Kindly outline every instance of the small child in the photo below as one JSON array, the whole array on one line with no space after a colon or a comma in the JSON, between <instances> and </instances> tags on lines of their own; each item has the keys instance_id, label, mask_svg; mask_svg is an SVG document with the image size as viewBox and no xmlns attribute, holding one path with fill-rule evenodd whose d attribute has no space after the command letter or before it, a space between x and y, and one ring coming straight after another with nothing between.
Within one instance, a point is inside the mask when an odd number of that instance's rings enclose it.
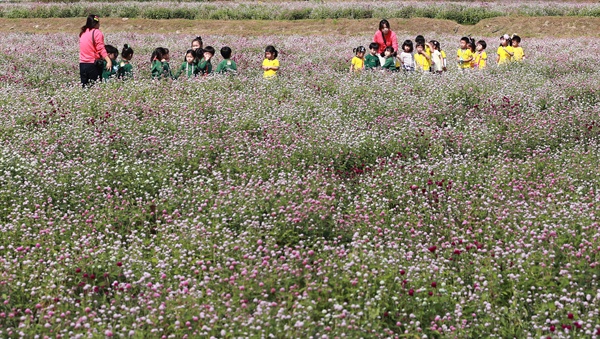
<instances>
[{"instance_id":1,"label":"small child","mask_svg":"<svg viewBox=\"0 0 600 339\"><path fill-rule=\"evenodd\" d=\"M152 67L151 68L151 74L153 79L172 78L171 70L169 63L169 51L167 48L159 47L153 51L151 58Z\"/></svg>"},{"instance_id":2,"label":"small child","mask_svg":"<svg viewBox=\"0 0 600 339\"><path fill-rule=\"evenodd\" d=\"M369 46L369 54L366 55L364 61L366 71L367 70L369 70L378 69L381 65L379 58L377 54L379 48L379 44L375 42L372 42Z\"/></svg>"},{"instance_id":3,"label":"small child","mask_svg":"<svg viewBox=\"0 0 600 339\"><path fill-rule=\"evenodd\" d=\"M394 50L392 46L387 46L384 51L384 55L385 61L383 65L382 66L382 70L392 71L396 71L397 69L395 63Z\"/></svg>"},{"instance_id":4,"label":"small child","mask_svg":"<svg viewBox=\"0 0 600 339\"><path fill-rule=\"evenodd\" d=\"M515 61L519 62L523 61L525 57L523 49L520 46L521 38L517 35L513 35L511 39L513 49L513 53L512 60Z\"/></svg>"},{"instance_id":5,"label":"small child","mask_svg":"<svg viewBox=\"0 0 600 339\"><path fill-rule=\"evenodd\" d=\"M277 76L277 72L280 65L277 59L278 53L274 46L268 45L265 49L265 58L262 64L262 68L264 71L263 78L273 78Z\"/></svg>"},{"instance_id":6,"label":"small child","mask_svg":"<svg viewBox=\"0 0 600 339\"><path fill-rule=\"evenodd\" d=\"M350 73L353 73L362 71L365 67L365 56L366 50L363 46L359 46L359 47L352 49L355 54L351 61L350 69Z\"/></svg>"},{"instance_id":7,"label":"small child","mask_svg":"<svg viewBox=\"0 0 600 339\"><path fill-rule=\"evenodd\" d=\"M211 60L215 53L215 49L211 46L208 46L202 50L203 54L202 53L203 56L198 62L196 74L199 74L204 76L208 75L212 73L212 65ZM195 57L199 58L200 56L197 52Z\"/></svg>"},{"instance_id":8,"label":"small child","mask_svg":"<svg viewBox=\"0 0 600 339\"><path fill-rule=\"evenodd\" d=\"M175 80L181 75L184 71L186 76L188 78L194 77L197 73L196 55L195 51L192 49L188 49L186 53L184 60L181 66L177 72L174 76Z\"/></svg>"},{"instance_id":9,"label":"small child","mask_svg":"<svg viewBox=\"0 0 600 339\"><path fill-rule=\"evenodd\" d=\"M104 60L103 67L102 76L102 80L105 81L116 75L118 69L118 65L116 61L117 58L119 54L119 52L117 48L111 45L105 45L105 48L108 56L111 60L112 64L112 68L109 70L106 69L106 63Z\"/></svg>"},{"instance_id":10,"label":"small child","mask_svg":"<svg viewBox=\"0 0 600 339\"><path fill-rule=\"evenodd\" d=\"M217 67L216 72L217 73L218 73L225 74L223 73L232 74L236 74L237 72L237 66L235 62L236 61L231 60L231 56L232 52L231 48L227 46L225 46L221 48L220 53L224 60L220 62Z\"/></svg>"},{"instance_id":11,"label":"small child","mask_svg":"<svg viewBox=\"0 0 600 339\"><path fill-rule=\"evenodd\" d=\"M487 54L485 50L487 46L486 42L483 40L479 40L476 45L476 51L474 54L473 59L473 68L478 69L482 69L486 68Z\"/></svg>"},{"instance_id":12,"label":"small child","mask_svg":"<svg viewBox=\"0 0 600 339\"><path fill-rule=\"evenodd\" d=\"M133 56L134 52L132 48L127 44L125 44L122 50L121 55L121 61L118 66L117 77L120 79L129 79L133 78L133 68L130 62Z\"/></svg>"},{"instance_id":13,"label":"small child","mask_svg":"<svg viewBox=\"0 0 600 339\"><path fill-rule=\"evenodd\" d=\"M430 40L430 45L432 49L432 55L431 60L432 66L432 72L439 74L443 73L443 62L442 55L440 51L441 48L439 42L434 40Z\"/></svg>"},{"instance_id":14,"label":"small child","mask_svg":"<svg viewBox=\"0 0 600 339\"><path fill-rule=\"evenodd\" d=\"M512 45L512 43L508 34L506 34L500 37L500 45L497 50L497 64L499 65L508 63L513 60L512 59L514 52Z\"/></svg>"},{"instance_id":15,"label":"small child","mask_svg":"<svg viewBox=\"0 0 600 339\"><path fill-rule=\"evenodd\" d=\"M413 57L413 42L410 40L405 40L401 47L402 51L399 56L400 62L402 67L404 71L414 71L415 69L415 61Z\"/></svg>"},{"instance_id":16,"label":"small child","mask_svg":"<svg viewBox=\"0 0 600 339\"><path fill-rule=\"evenodd\" d=\"M462 37L460 41L460 47L457 51L457 60L459 68L464 70L471 68L471 63L473 59L473 52L469 47L470 39L467 37Z\"/></svg>"},{"instance_id":17,"label":"small child","mask_svg":"<svg viewBox=\"0 0 600 339\"><path fill-rule=\"evenodd\" d=\"M416 46L416 52L414 56L415 66L415 68L425 72L430 72L431 64L431 59L428 55L425 50L425 44L423 43L417 43Z\"/></svg>"},{"instance_id":18,"label":"small child","mask_svg":"<svg viewBox=\"0 0 600 339\"><path fill-rule=\"evenodd\" d=\"M203 46L203 42L201 37L199 36L198 36L192 40L191 44L191 48L195 53L198 49L202 50Z\"/></svg>"}]
</instances>

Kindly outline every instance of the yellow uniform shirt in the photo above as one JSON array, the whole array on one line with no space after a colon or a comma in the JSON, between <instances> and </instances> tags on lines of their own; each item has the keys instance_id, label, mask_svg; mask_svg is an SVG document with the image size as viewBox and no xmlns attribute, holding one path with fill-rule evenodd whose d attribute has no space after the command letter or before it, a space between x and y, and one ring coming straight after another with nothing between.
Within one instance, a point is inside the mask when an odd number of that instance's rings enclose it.
<instances>
[{"instance_id":1,"label":"yellow uniform shirt","mask_svg":"<svg viewBox=\"0 0 600 339\"><path fill-rule=\"evenodd\" d=\"M466 61L473 58L473 53L470 49L466 48L468 49L458 49L457 51L457 55L459 58L459 67L462 69L467 69L471 68L471 61Z\"/></svg>"},{"instance_id":2,"label":"yellow uniform shirt","mask_svg":"<svg viewBox=\"0 0 600 339\"><path fill-rule=\"evenodd\" d=\"M264 59L262 66L277 67L279 67L279 61L276 59L271 60L267 59ZM277 75L277 71L273 70L265 70L263 76L265 78L269 78L274 77Z\"/></svg>"},{"instance_id":3,"label":"yellow uniform shirt","mask_svg":"<svg viewBox=\"0 0 600 339\"><path fill-rule=\"evenodd\" d=\"M414 59L416 67L416 68L425 71L430 71L431 63L424 55L417 53L414 55Z\"/></svg>"},{"instance_id":4,"label":"yellow uniform shirt","mask_svg":"<svg viewBox=\"0 0 600 339\"><path fill-rule=\"evenodd\" d=\"M500 58L499 59L498 64L502 64L512 61L512 56L508 53L513 53L514 51L513 47L511 46L504 47L500 46L499 48L498 46L497 54L498 54Z\"/></svg>"},{"instance_id":5,"label":"yellow uniform shirt","mask_svg":"<svg viewBox=\"0 0 600 339\"><path fill-rule=\"evenodd\" d=\"M486 65L487 58L487 54L484 50L480 53L476 52L473 57L474 58L473 63L473 68L478 69L484 69Z\"/></svg>"},{"instance_id":6,"label":"yellow uniform shirt","mask_svg":"<svg viewBox=\"0 0 600 339\"><path fill-rule=\"evenodd\" d=\"M522 48L520 47L513 47L514 52L512 59L514 61L522 61L524 56L524 52Z\"/></svg>"},{"instance_id":7,"label":"yellow uniform shirt","mask_svg":"<svg viewBox=\"0 0 600 339\"><path fill-rule=\"evenodd\" d=\"M441 66L446 67L447 67L446 62L446 54L444 50L441 50L440 52L441 54L443 65Z\"/></svg>"},{"instance_id":8,"label":"yellow uniform shirt","mask_svg":"<svg viewBox=\"0 0 600 339\"><path fill-rule=\"evenodd\" d=\"M351 63L353 66L354 71L361 71L364 67L364 59L360 58L356 57L353 57Z\"/></svg>"}]
</instances>

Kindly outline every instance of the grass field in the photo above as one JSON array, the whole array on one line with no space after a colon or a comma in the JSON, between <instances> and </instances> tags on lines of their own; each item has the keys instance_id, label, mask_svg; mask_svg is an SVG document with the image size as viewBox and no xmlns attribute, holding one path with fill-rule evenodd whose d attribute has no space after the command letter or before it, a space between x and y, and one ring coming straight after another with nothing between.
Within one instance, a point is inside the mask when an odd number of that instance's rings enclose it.
<instances>
[{"instance_id":1,"label":"grass field","mask_svg":"<svg viewBox=\"0 0 600 339\"><path fill-rule=\"evenodd\" d=\"M140 21L115 18L101 21L108 43L133 45L135 80L104 83L83 91L78 84L78 49L76 33L82 19L0 20L0 199L0 337L270 338L600 338L600 236L597 213L600 208L600 73L597 58L600 42L596 32L584 37L547 35L565 21L549 18L493 18L470 27L431 19L395 19L391 24L402 40L423 32L428 39L439 39L450 58L449 70L442 75L369 72L347 74L353 47L369 44L378 19L323 21L278 22ZM201 33L206 45L232 47L240 74L173 81L150 81L149 57L153 47L170 47L173 67L179 66L192 38ZM513 29L484 27L495 22L522 26L526 62L462 73L452 60L461 35L471 29L488 41L488 53L493 56L500 32L514 33ZM273 43L280 51L281 72L276 80L263 80L260 68L264 47ZM549 21L544 29L535 28L535 20ZM25 33L31 24L39 34Z\"/></svg>"}]
</instances>

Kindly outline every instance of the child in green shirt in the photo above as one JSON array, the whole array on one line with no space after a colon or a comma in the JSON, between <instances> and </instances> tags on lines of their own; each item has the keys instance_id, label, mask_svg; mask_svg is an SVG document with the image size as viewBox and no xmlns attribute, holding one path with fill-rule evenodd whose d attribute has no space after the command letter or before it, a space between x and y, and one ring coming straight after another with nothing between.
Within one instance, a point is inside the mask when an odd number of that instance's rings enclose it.
<instances>
[{"instance_id":1,"label":"child in green shirt","mask_svg":"<svg viewBox=\"0 0 600 339\"><path fill-rule=\"evenodd\" d=\"M172 78L172 75L169 63L168 64L169 58L169 51L167 48L159 47L153 51L151 58L152 67L151 68L151 74L153 79L168 78Z\"/></svg>"},{"instance_id":2,"label":"child in green shirt","mask_svg":"<svg viewBox=\"0 0 600 339\"><path fill-rule=\"evenodd\" d=\"M389 46L384 50L385 62L382 66L383 71L384 70L391 71L396 71L397 69L396 65L395 64L395 60L393 47Z\"/></svg>"},{"instance_id":3,"label":"child in green shirt","mask_svg":"<svg viewBox=\"0 0 600 339\"><path fill-rule=\"evenodd\" d=\"M119 54L119 53L118 49L111 45L105 45L105 48L109 58L110 58L113 66L110 70L106 70L106 61L103 61L103 63L102 80L105 81L114 76L115 76L118 68L118 64L117 64L116 60Z\"/></svg>"},{"instance_id":4,"label":"child in green shirt","mask_svg":"<svg viewBox=\"0 0 600 339\"><path fill-rule=\"evenodd\" d=\"M227 46L225 46L221 48L220 53L224 60L220 62L216 70L216 73L226 74L236 74L237 72L237 66L234 60L229 59L231 58L232 50Z\"/></svg>"},{"instance_id":5,"label":"child in green shirt","mask_svg":"<svg viewBox=\"0 0 600 339\"><path fill-rule=\"evenodd\" d=\"M134 50L127 44L125 44L122 50L121 55L121 61L118 65L117 76L120 79L128 79L133 78L133 68L130 62L133 56Z\"/></svg>"},{"instance_id":6,"label":"child in green shirt","mask_svg":"<svg viewBox=\"0 0 600 339\"><path fill-rule=\"evenodd\" d=\"M181 66L177 72L174 76L176 80L181 74L185 72L187 78L189 78L193 77L197 74L197 70L198 66L196 63L196 54L194 50L193 49L189 49L186 53L184 62L183 62Z\"/></svg>"},{"instance_id":7,"label":"child in green shirt","mask_svg":"<svg viewBox=\"0 0 600 339\"><path fill-rule=\"evenodd\" d=\"M369 46L370 53L365 56L364 65L365 63L365 69L370 70L376 69L380 67L381 66L379 58L377 54L379 48L379 44L375 42L372 42Z\"/></svg>"},{"instance_id":8,"label":"child in green shirt","mask_svg":"<svg viewBox=\"0 0 600 339\"><path fill-rule=\"evenodd\" d=\"M212 73L212 65L211 60L215 53L215 49L211 46L208 46L202 50L202 53L203 57L198 62L198 67L196 73L197 74L202 75L204 76L209 74ZM201 55L197 55L198 58Z\"/></svg>"}]
</instances>

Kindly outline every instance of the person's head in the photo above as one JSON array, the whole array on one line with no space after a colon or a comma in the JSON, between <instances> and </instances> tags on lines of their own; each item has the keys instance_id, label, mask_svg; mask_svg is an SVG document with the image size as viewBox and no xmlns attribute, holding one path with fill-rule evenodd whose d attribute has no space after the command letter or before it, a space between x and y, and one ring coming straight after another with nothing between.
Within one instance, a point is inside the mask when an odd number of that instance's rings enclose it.
<instances>
[{"instance_id":1,"label":"person's head","mask_svg":"<svg viewBox=\"0 0 600 339\"><path fill-rule=\"evenodd\" d=\"M113 60L117 58L119 54L119 52L117 48L111 45L105 45L105 49L109 58Z\"/></svg>"},{"instance_id":2,"label":"person's head","mask_svg":"<svg viewBox=\"0 0 600 339\"><path fill-rule=\"evenodd\" d=\"M441 47L439 42L435 40L431 40L430 43L430 44L433 48L434 50L441 51Z\"/></svg>"},{"instance_id":3,"label":"person's head","mask_svg":"<svg viewBox=\"0 0 600 339\"><path fill-rule=\"evenodd\" d=\"M203 47L203 42L201 37L199 36L198 36L192 40L191 45L191 49L195 51L198 49L202 49Z\"/></svg>"},{"instance_id":4,"label":"person's head","mask_svg":"<svg viewBox=\"0 0 600 339\"><path fill-rule=\"evenodd\" d=\"M278 52L273 45L268 45L265 49L265 58L269 60L273 60L277 58L278 54Z\"/></svg>"},{"instance_id":5,"label":"person's head","mask_svg":"<svg viewBox=\"0 0 600 339\"><path fill-rule=\"evenodd\" d=\"M167 58L168 56L168 49L161 47L157 47L153 52L151 58L151 62L155 61L156 60L160 61Z\"/></svg>"},{"instance_id":6,"label":"person's head","mask_svg":"<svg viewBox=\"0 0 600 339\"><path fill-rule=\"evenodd\" d=\"M500 45L505 47L511 45L512 43L508 34L504 34L504 35L500 37Z\"/></svg>"},{"instance_id":7,"label":"person's head","mask_svg":"<svg viewBox=\"0 0 600 339\"><path fill-rule=\"evenodd\" d=\"M514 47L519 47L520 41L521 43L521 38L517 35L513 35L511 39L512 45Z\"/></svg>"},{"instance_id":8,"label":"person's head","mask_svg":"<svg viewBox=\"0 0 600 339\"><path fill-rule=\"evenodd\" d=\"M207 47L203 49L203 56L205 60L209 60L213 57L215 53L215 49L211 46L205 46Z\"/></svg>"},{"instance_id":9,"label":"person's head","mask_svg":"<svg viewBox=\"0 0 600 339\"><path fill-rule=\"evenodd\" d=\"M230 59L232 54L232 51L230 47L226 46L225 46L220 49L220 53L224 60L225 59Z\"/></svg>"},{"instance_id":10,"label":"person's head","mask_svg":"<svg viewBox=\"0 0 600 339\"><path fill-rule=\"evenodd\" d=\"M377 42L373 42L369 44L369 49L371 54L375 55L377 52L379 48L379 44Z\"/></svg>"},{"instance_id":11,"label":"person's head","mask_svg":"<svg viewBox=\"0 0 600 339\"><path fill-rule=\"evenodd\" d=\"M474 43L470 42L467 44L467 48L472 52L475 52L476 47Z\"/></svg>"},{"instance_id":12,"label":"person's head","mask_svg":"<svg viewBox=\"0 0 600 339\"><path fill-rule=\"evenodd\" d=\"M467 37L462 37L460 40L460 47L461 49L465 49L467 48L469 43L470 43L470 39Z\"/></svg>"},{"instance_id":13,"label":"person's head","mask_svg":"<svg viewBox=\"0 0 600 339\"><path fill-rule=\"evenodd\" d=\"M365 56L366 50L364 46L358 46L358 47L353 49L353 51L357 57L361 58Z\"/></svg>"},{"instance_id":14,"label":"person's head","mask_svg":"<svg viewBox=\"0 0 600 339\"><path fill-rule=\"evenodd\" d=\"M387 46L384 51L384 56L387 58L392 57L394 54L394 50L392 46Z\"/></svg>"},{"instance_id":15,"label":"person's head","mask_svg":"<svg viewBox=\"0 0 600 339\"><path fill-rule=\"evenodd\" d=\"M425 44L425 40L424 36L420 35L417 35L415 38L415 43L420 43L424 45Z\"/></svg>"},{"instance_id":16,"label":"person's head","mask_svg":"<svg viewBox=\"0 0 600 339\"><path fill-rule=\"evenodd\" d=\"M89 29L98 29L100 26L99 16L94 14L90 14L87 18L86 20L86 24L83 26L81 28L80 36L86 31Z\"/></svg>"},{"instance_id":17,"label":"person's head","mask_svg":"<svg viewBox=\"0 0 600 339\"><path fill-rule=\"evenodd\" d=\"M391 30L389 21L385 19L382 19L379 24L379 29L382 33L383 35L387 35L390 31Z\"/></svg>"},{"instance_id":18,"label":"person's head","mask_svg":"<svg viewBox=\"0 0 600 339\"><path fill-rule=\"evenodd\" d=\"M478 51L482 51L486 49L487 45L485 41L484 40L480 40L477 42L476 49Z\"/></svg>"},{"instance_id":19,"label":"person's head","mask_svg":"<svg viewBox=\"0 0 600 339\"><path fill-rule=\"evenodd\" d=\"M405 40L402 45L401 47L404 52L408 53L412 53L413 51L413 42L410 40Z\"/></svg>"},{"instance_id":20,"label":"person's head","mask_svg":"<svg viewBox=\"0 0 600 339\"><path fill-rule=\"evenodd\" d=\"M132 59L134 52L132 48L127 44L124 44L124 46L121 52L121 55L122 59L127 60L129 60L128 61Z\"/></svg>"},{"instance_id":21,"label":"person's head","mask_svg":"<svg viewBox=\"0 0 600 339\"><path fill-rule=\"evenodd\" d=\"M186 51L185 58L185 62L188 62L186 63L191 64L195 62L196 58L196 54L194 50L193 49L189 49Z\"/></svg>"},{"instance_id":22,"label":"person's head","mask_svg":"<svg viewBox=\"0 0 600 339\"><path fill-rule=\"evenodd\" d=\"M416 43L415 48L416 52L418 53L422 53L424 51L425 47L424 43Z\"/></svg>"}]
</instances>

